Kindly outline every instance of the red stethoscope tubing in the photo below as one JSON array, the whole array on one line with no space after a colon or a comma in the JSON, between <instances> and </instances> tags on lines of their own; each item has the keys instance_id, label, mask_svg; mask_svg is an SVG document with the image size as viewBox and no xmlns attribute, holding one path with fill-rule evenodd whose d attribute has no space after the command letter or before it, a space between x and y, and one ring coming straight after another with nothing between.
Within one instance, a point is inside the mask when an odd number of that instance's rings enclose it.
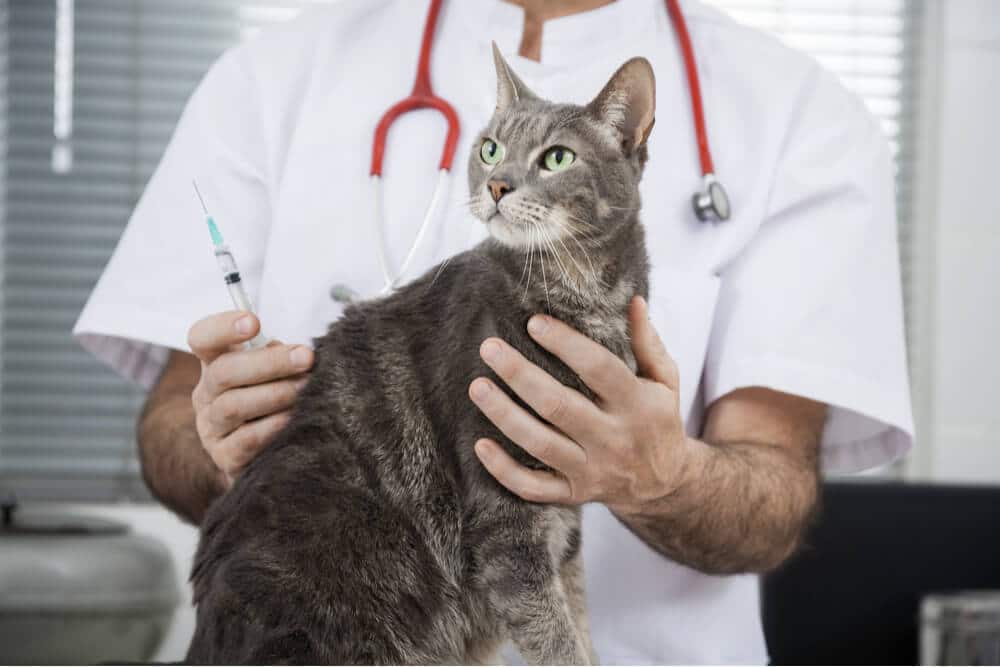
<instances>
[{"instance_id":1,"label":"red stethoscope tubing","mask_svg":"<svg viewBox=\"0 0 1000 667\"><path fill-rule=\"evenodd\" d=\"M411 94L387 110L377 125L373 147L370 175L381 176L387 136L392 123L400 116L412 110L430 108L437 110L444 116L449 125L439 169L450 170L454 157L460 132L460 122L454 108L445 100L433 92L430 74L430 57L442 0L431 0L422 37L417 73ZM688 82L700 162L703 176L714 174L714 166L708 140L698 73L694 53L686 23L677 0L665 0L666 8L678 38Z\"/></svg>"},{"instance_id":2,"label":"red stethoscope tubing","mask_svg":"<svg viewBox=\"0 0 1000 667\"><path fill-rule=\"evenodd\" d=\"M412 110L430 108L438 111L446 118L448 130L439 169L450 172L460 132L460 124L458 116L453 107L445 100L434 93L431 83L430 68L430 56L442 0L431 0L430 6L426 19L420 50L420 55L414 85L410 95L394 105L383 115L377 126L374 139L370 175L381 176L387 136L392 123L400 116Z\"/></svg>"},{"instance_id":3,"label":"red stethoscope tubing","mask_svg":"<svg viewBox=\"0 0 1000 667\"><path fill-rule=\"evenodd\" d=\"M707 136L699 78L693 49L685 20L681 11L677 0L665 0L668 13L674 26L682 53L687 78L689 86L692 111L694 121L702 175L707 176L714 173L714 167Z\"/></svg>"}]
</instances>

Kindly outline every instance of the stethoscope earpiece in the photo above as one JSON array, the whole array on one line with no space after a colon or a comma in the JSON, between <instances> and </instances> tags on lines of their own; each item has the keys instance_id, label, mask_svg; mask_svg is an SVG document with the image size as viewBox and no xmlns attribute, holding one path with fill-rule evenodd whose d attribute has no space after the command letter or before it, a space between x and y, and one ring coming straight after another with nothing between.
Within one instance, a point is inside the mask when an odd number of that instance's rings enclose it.
<instances>
[{"instance_id":1,"label":"stethoscope earpiece","mask_svg":"<svg viewBox=\"0 0 1000 667\"><path fill-rule=\"evenodd\" d=\"M724 187L716 180L712 173L705 176L705 190L692 195L692 203L695 214L700 221L707 222L725 221L729 219L731 211L729 199Z\"/></svg>"}]
</instances>

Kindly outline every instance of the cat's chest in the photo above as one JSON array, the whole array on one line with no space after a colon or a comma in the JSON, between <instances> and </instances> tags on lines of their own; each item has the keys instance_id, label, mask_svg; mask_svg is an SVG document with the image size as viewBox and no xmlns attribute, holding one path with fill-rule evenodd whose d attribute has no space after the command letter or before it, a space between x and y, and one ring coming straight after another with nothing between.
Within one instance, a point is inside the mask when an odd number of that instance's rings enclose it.
<instances>
[{"instance_id":1,"label":"cat's chest","mask_svg":"<svg viewBox=\"0 0 1000 667\"><path fill-rule=\"evenodd\" d=\"M624 313L614 312L590 312L567 316L554 316L580 334L587 337L619 358L635 373L636 366L629 339L627 319ZM563 384L590 396L592 392L582 381L573 368L567 366L559 356L558 351L567 341L558 341L551 349L557 352L550 354L529 338L524 343L529 346L528 358Z\"/></svg>"},{"instance_id":2,"label":"cat's chest","mask_svg":"<svg viewBox=\"0 0 1000 667\"><path fill-rule=\"evenodd\" d=\"M628 303L635 291L633 282L622 279L611 290L573 291L572 298L565 300L569 306L556 313L558 317L581 333L609 350L624 361L634 372L635 364L629 341L627 314Z\"/></svg>"},{"instance_id":3,"label":"cat's chest","mask_svg":"<svg viewBox=\"0 0 1000 667\"><path fill-rule=\"evenodd\" d=\"M593 340L616 352L628 341L628 327L626 318L623 313L606 311L590 313L580 316L576 323L577 330Z\"/></svg>"},{"instance_id":4,"label":"cat's chest","mask_svg":"<svg viewBox=\"0 0 1000 667\"><path fill-rule=\"evenodd\" d=\"M620 312L597 312L585 315L580 318L577 328L580 332L606 348L625 362L632 372L636 372L636 363L631 347L628 331L628 323L625 314Z\"/></svg>"}]
</instances>

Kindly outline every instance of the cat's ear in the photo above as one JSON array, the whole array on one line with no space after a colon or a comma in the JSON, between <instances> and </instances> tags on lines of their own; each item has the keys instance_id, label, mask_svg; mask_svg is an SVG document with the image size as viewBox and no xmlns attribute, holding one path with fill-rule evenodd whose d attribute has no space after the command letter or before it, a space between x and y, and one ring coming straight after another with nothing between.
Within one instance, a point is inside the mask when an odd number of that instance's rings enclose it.
<instances>
[{"instance_id":1,"label":"cat's ear","mask_svg":"<svg viewBox=\"0 0 1000 667\"><path fill-rule=\"evenodd\" d=\"M496 111L503 111L512 103L529 99L536 99L536 97L511 69L501 54L495 42L492 42L492 49L496 69L497 87L497 98Z\"/></svg>"},{"instance_id":2,"label":"cat's ear","mask_svg":"<svg viewBox=\"0 0 1000 667\"><path fill-rule=\"evenodd\" d=\"M651 65L645 58L638 57L629 60L620 67L598 95L587 107L599 121L608 125L618 134L627 155L644 145L655 122L655 79Z\"/></svg>"}]
</instances>

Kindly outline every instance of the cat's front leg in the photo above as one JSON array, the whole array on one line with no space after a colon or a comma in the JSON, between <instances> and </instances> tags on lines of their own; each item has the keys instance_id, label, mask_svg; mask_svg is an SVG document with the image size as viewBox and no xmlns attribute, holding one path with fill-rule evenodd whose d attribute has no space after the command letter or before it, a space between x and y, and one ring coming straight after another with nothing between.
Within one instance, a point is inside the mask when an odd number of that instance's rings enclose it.
<instances>
[{"instance_id":1,"label":"cat's front leg","mask_svg":"<svg viewBox=\"0 0 1000 667\"><path fill-rule=\"evenodd\" d=\"M583 568L582 553L577 549L575 553L564 559L560 568L560 577L577 633L587 652L590 664L599 664L599 659L593 647L590 634L589 619L587 609Z\"/></svg>"},{"instance_id":2,"label":"cat's front leg","mask_svg":"<svg viewBox=\"0 0 1000 667\"><path fill-rule=\"evenodd\" d=\"M499 589L491 592L491 601L496 611L506 624L511 638L523 657L529 664L542 665L591 665L589 650L581 637L571 608L558 576L540 577L534 580L526 579L523 573L508 572L503 578L513 586L506 590Z\"/></svg>"},{"instance_id":3,"label":"cat's front leg","mask_svg":"<svg viewBox=\"0 0 1000 667\"><path fill-rule=\"evenodd\" d=\"M560 563L552 558L549 532L551 523L544 506L531 505L518 501L523 520L497 522L477 550L478 584L484 592L490 607L500 622L505 624L511 638L525 660L532 664L590 664L590 652L580 633L560 572Z\"/></svg>"}]
</instances>

